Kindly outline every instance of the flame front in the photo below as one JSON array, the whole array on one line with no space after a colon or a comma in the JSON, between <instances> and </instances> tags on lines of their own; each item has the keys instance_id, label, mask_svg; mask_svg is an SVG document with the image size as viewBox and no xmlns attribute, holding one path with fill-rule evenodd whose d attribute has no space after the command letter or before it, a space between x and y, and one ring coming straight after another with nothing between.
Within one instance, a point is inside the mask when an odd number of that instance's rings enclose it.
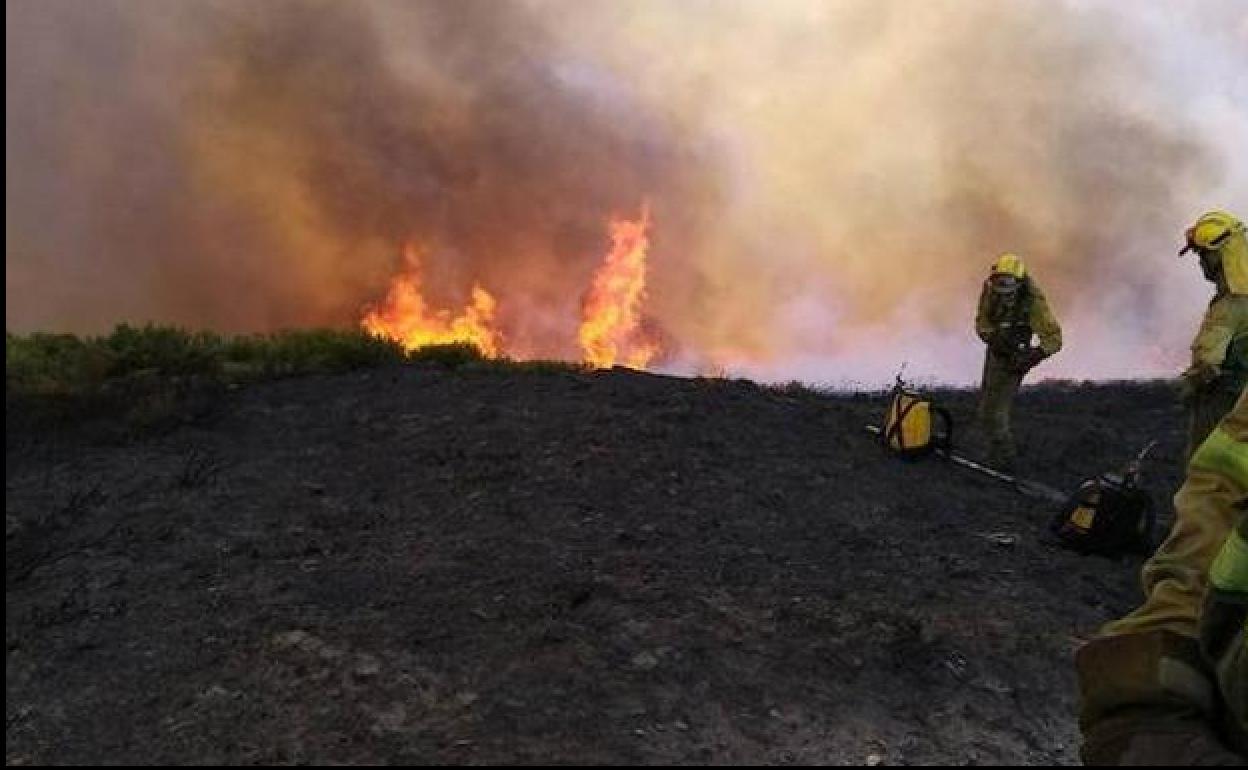
<instances>
[{"instance_id":1,"label":"flame front","mask_svg":"<svg viewBox=\"0 0 1248 770\"><path fill-rule=\"evenodd\" d=\"M646 283L646 265L651 219L649 204L643 204L637 220L613 217L608 221L610 247L583 298L578 336L584 363L595 368L608 368L619 363L641 370L663 351L658 336L647 326L642 312ZM497 300L478 284L472 288L470 304L456 317L444 310L430 310L424 299L420 249L411 243L404 248L404 267L392 280L383 301L368 309L359 323L367 332L397 341L409 352L432 344L471 343L489 358L507 354L496 320ZM551 348L562 344L551 340Z\"/></svg>"},{"instance_id":2,"label":"flame front","mask_svg":"<svg viewBox=\"0 0 1248 770\"><path fill-rule=\"evenodd\" d=\"M420 252L412 243L404 248L405 269L393 279L383 303L367 312L361 321L362 327L370 333L397 341L408 351L431 345L458 343L473 344L487 357L498 357L502 344L501 336L495 327L496 299L480 286L474 286L471 293L471 302L461 314L452 318L448 311L432 311L426 307L422 291Z\"/></svg>"},{"instance_id":3,"label":"flame front","mask_svg":"<svg viewBox=\"0 0 1248 770\"><path fill-rule=\"evenodd\" d=\"M660 350L660 345L643 327L641 309L645 294L648 233L651 223L649 205L643 204L640 217L635 221L614 217L610 223L611 250L595 274L582 306L582 320L578 334L585 362L593 367L606 368L621 362L633 368L644 368Z\"/></svg>"}]
</instances>

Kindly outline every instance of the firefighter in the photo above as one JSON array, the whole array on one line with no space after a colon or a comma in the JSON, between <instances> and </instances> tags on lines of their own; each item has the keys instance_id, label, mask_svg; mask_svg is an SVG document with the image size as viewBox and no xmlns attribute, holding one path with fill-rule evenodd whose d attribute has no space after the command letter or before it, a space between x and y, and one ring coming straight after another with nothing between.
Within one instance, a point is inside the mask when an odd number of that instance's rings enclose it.
<instances>
[{"instance_id":1,"label":"firefighter","mask_svg":"<svg viewBox=\"0 0 1248 770\"><path fill-rule=\"evenodd\" d=\"M1189 462L1186 480L1174 498L1176 522L1168 538L1145 565L1141 573L1145 602L1128 616L1108 624L1075 655L1081 690L1080 724L1083 734L1082 756L1087 764L1244 764L1248 758L1248 656L1248 512L1248 399L1242 393L1232 410L1199 447Z\"/></svg>"},{"instance_id":2,"label":"firefighter","mask_svg":"<svg viewBox=\"0 0 1248 770\"><path fill-rule=\"evenodd\" d=\"M1009 423L1012 403L1024 376L1041 361L1059 351L1062 345L1061 330L1042 291L1026 270L1023 260L1015 254L1004 254L994 264L981 292L976 319L976 330L986 349L977 419L981 431L986 437L988 463L1004 470L1012 470L1017 454ZM1033 345L1033 337L1038 339L1039 345Z\"/></svg>"},{"instance_id":3,"label":"firefighter","mask_svg":"<svg viewBox=\"0 0 1248 770\"><path fill-rule=\"evenodd\" d=\"M1187 456L1191 455L1218 422L1231 408L1248 379L1248 243L1243 222L1225 211L1211 211L1201 216L1186 232L1186 243L1179 255L1196 252L1204 277L1215 285L1215 292L1191 348L1192 353L1191 366L1183 372L1181 381L1184 400L1190 411Z\"/></svg>"}]
</instances>

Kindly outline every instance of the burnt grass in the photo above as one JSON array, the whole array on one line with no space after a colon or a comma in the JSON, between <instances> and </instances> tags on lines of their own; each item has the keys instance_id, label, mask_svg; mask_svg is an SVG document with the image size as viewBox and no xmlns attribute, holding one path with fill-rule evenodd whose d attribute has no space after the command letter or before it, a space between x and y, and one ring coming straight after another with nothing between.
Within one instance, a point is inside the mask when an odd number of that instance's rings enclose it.
<instances>
[{"instance_id":1,"label":"burnt grass","mask_svg":"<svg viewBox=\"0 0 1248 770\"><path fill-rule=\"evenodd\" d=\"M366 763L887 763L1071 763L1077 761L1076 693L1071 653L1099 624L1135 605L1139 559L1083 556L1055 547L1045 533L1053 507L936 459L905 463L886 457L862 428L883 410L880 394L833 394L729 380L672 378L620 370L595 373L410 365L260 384L225 392L213 408L161 431L124 438L82 426L38 427L11 418L6 440L6 760L9 764ZM1180 475L1183 418L1168 387L1146 384L1050 385L1025 390L1016 407L1026 475L1068 490L1088 474L1119 466L1151 437L1161 442L1145 469L1165 526ZM973 392L939 394L963 426L973 409Z\"/></svg>"}]
</instances>

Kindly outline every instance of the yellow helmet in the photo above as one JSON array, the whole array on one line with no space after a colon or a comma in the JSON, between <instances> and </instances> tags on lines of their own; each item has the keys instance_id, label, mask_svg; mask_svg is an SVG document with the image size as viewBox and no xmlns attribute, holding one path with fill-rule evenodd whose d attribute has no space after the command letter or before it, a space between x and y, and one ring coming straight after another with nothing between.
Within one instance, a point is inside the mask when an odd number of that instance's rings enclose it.
<instances>
[{"instance_id":1,"label":"yellow helmet","mask_svg":"<svg viewBox=\"0 0 1248 770\"><path fill-rule=\"evenodd\" d=\"M1200 253L1202 266L1210 280L1220 271L1231 293L1238 295L1248 294L1248 239L1245 235L1245 224L1229 212L1215 210L1204 213L1186 232L1186 243L1179 255L1194 251Z\"/></svg>"},{"instance_id":2,"label":"yellow helmet","mask_svg":"<svg viewBox=\"0 0 1248 770\"><path fill-rule=\"evenodd\" d=\"M1005 253L998 258L994 264L992 270L993 275L1006 275L1011 276L1020 281L1025 277L1025 266L1022 258L1015 254L1011 253Z\"/></svg>"},{"instance_id":3,"label":"yellow helmet","mask_svg":"<svg viewBox=\"0 0 1248 770\"><path fill-rule=\"evenodd\" d=\"M1194 250L1199 251L1210 251L1219 250L1226 245L1235 233L1244 231L1244 223L1226 211L1211 211L1202 215L1186 232L1186 246L1178 253L1182 255Z\"/></svg>"}]
</instances>

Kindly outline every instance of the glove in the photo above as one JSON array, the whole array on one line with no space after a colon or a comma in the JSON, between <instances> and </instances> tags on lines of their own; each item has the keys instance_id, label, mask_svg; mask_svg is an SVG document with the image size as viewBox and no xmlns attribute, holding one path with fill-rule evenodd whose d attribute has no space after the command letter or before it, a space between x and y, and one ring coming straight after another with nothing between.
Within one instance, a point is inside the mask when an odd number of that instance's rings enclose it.
<instances>
[{"instance_id":1,"label":"glove","mask_svg":"<svg viewBox=\"0 0 1248 770\"><path fill-rule=\"evenodd\" d=\"M1123 714L1085 729L1081 757L1089 765L1235 766L1242 766L1244 759L1220 741L1209 723L1190 714L1143 711Z\"/></svg>"},{"instance_id":2,"label":"glove","mask_svg":"<svg viewBox=\"0 0 1248 770\"><path fill-rule=\"evenodd\" d=\"M1241 765L1244 760L1220 740L1213 723L1216 719L1211 703L1204 703L1206 695L1212 696L1214 683L1210 680L1196 639L1169 632L1149 632L1096 639L1083 646L1075 657L1080 683L1080 724L1084 738L1080 754L1087 765L1165 764L1170 765ZM1161 671L1165 670L1167 683L1162 681Z\"/></svg>"},{"instance_id":3,"label":"glove","mask_svg":"<svg viewBox=\"0 0 1248 770\"><path fill-rule=\"evenodd\" d=\"M1181 374L1179 384L1179 393L1180 401L1185 405L1191 405L1205 389L1221 375L1218 367L1202 363L1193 365Z\"/></svg>"},{"instance_id":4,"label":"glove","mask_svg":"<svg viewBox=\"0 0 1248 770\"><path fill-rule=\"evenodd\" d=\"M1000 359L1011 360L1015 359L1026 350L1007 335L1001 334L993 336L988 344L989 350Z\"/></svg>"},{"instance_id":5,"label":"glove","mask_svg":"<svg viewBox=\"0 0 1248 770\"><path fill-rule=\"evenodd\" d=\"M1037 365L1047 357L1046 353L1041 349L1037 347L1030 347L1020 353L1017 359L1017 365L1020 371L1025 373L1029 371Z\"/></svg>"}]
</instances>

